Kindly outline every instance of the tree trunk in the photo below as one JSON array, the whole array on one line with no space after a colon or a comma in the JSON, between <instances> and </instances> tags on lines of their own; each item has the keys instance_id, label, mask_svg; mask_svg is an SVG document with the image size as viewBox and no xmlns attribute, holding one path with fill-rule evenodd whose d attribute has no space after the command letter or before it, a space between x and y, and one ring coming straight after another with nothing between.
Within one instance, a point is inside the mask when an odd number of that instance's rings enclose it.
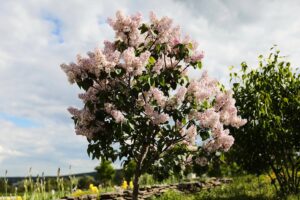
<instances>
[{"instance_id":1,"label":"tree trunk","mask_svg":"<svg viewBox=\"0 0 300 200\"><path fill-rule=\"evenodd\" d=\"M139 179L142 173L143 166L143 162L148 153L149 145L144 145L142 148L141 153L138 159L138 160L134 177L134 180L133 185L134 183L133 194L132 199L134 200L138 200L139 186Z\"/></svg>"},{"instance_id":2,"label":"tree trunk","mask_svg":"<svg viewBox=\"0 0 300 200\"><path fill-rule=\"evenodd\" d=\"M137 200L138 199L139 185L139 179L141 174L139 169L137 169L137 171L135 173L133 185L134 185L132 198L133 200Z\"/></svg>"}]
</instances>

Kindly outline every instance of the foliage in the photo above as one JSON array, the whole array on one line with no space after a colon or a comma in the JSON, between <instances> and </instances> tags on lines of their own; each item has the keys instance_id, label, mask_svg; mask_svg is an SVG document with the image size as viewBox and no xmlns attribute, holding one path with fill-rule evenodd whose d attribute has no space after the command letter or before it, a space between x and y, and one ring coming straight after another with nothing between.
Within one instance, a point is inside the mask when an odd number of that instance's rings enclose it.
<instances>
[{"instance_id":1,"label":"foliage","mask_svg":"<svg viewBox=\"0 0 300 200\"><path fill-rule=\"evenodd\" d=\"M107 160L102 160L99 167L98 165L95 169L97 172L97 178L99 179L100 183L106 186L110 185L115 175L115 171L112 165L112 162Z\"/></svg>"},{"instance_id":2,"label":"foliage","mask_svg":"<svg viewBox=\"0 0 300 200\"><path fill-rule=\"evenodd\" d=\"M117 11L116 19L108 19L109 23L115 32L116 40L112 42L104 41L104 50L97 49L93 52L89 52L87 58L78 56L77 63L64 64L60 65L69 78L70 83L75 83L85 92L78 97L85 103L83 109L69 108L71 114L75 124L76 133L87 137L89 144L87 151L94 158L102 157L108 160L125 160L125 165L133 159L136 163L133 198L137 199L139 177L146 172L152 173L160 171L166 172L176 167L176 171L194 163L206 164L216 151L228 151L234 141L228 129L224 129L224 125L238 127L243 125L247 122L238 116L231 91L225 91L216 80L208 77L207 73L203 73L200 80L189 80L187 73L189 69L200 69L202 65L203 52L199 51L195 42L187 37L181 39L179 26L174 27L170 18L166 17L159 19L151 12L150 17L150 23L142 23L140 14L132 16L126 16ZM196 139L204 141L204 146L196 143ZM201 162L206 158L206 162Z\"/></svg>"},{"instance_id":3,"label":"foliage","mask_svg":"<svg viewBox=\"0 0 300 200\"><path fill-rule=\"evenodd\" d=\"M130 160L132 161L128 162L128 164L124 166L123 170L123 174L126 181L128 182L133 179L135 170L136 170L136 162L134 160Z\"/></svg>"},{"instance_id":4,"label":"foliage","mask_svg":"<svg viewBox=\"0 0 300 200\"><path fill-rule=\"evenodd\" d=\"M194 199L193 195L190 195L179 192L177 191L172 190L168 191L161 196L156 198L152 198L151 200L192 200Z\"/></svg>"},{"instance_id":5,"label":"foliage","mask_svg":"<svg viewBox=\"0 0 300 200\"><path fill-rule=\"evenodd\" d=\"M70 185L70 181L58 175L56 178L47 178L42 175L40 178L39 176L33 177L31 175L31 169L27 178L13 184L8 181L8 178L4 177L7 181L2 180L4 184L6 182L7 193L5 187L1 188L0 193L0 198L4 196L5 197L11 197L13 196L18 198L16 199L27 200L41 200L56 199L70 193L63 189L66 188ZM13 199L15 198L10 198Z\"/></svg>"},{"instance_id":6,"label":"foliage","mask_svg":"<svg viewBox=\"0 0 300 200\"><path fill-rule=\"evenodd\" d=\"M80 177L78 181L78 188L81 189L88 189L90 185L91 184L95 184L95 181L93 177L89 176L82 176L84 177Z\"/></svg>"},{"instance_id":7,"label":"foliage","mask_svg":"<svg viewBox=\"0 0 300 200\"><path fill-rule=\"evenodd\" d=\"M290 65L290 63L285 61L279 54L279 52L273 49L268 58L259 57L259 67L255 69L250 69L246 63L241 64L241 71L238 73L231 73L234 95L238 109L241 111L241 115L249 121L247 125L237 130L231 130L236 142L231 157L247 171L259 174L263 172L268 172L270 168L274 173L282 193L295 193L299 192L300 177L298 173L300 169L300 78L299 73L296 73ZM275 179L271 182L275 184Z\"/></svg>"},{"instance_id":8,"label":"foliage","mask_svg":"<svg viewBox=\"0 0 300 200\"><path fill-rule=\"evenodd\" d=\"M139 181L140 185L148 186L150 185L154 185L155 183L155 179L154 181L153 176L147 173L146 173L141 176Z\"/></svg>"},{"instance_id":9,"label":"foliage","mask_svg":"<svg viewBox=\"0 0 300 200\"><path fill-rule=\"evenodd\" d=\"M10 184L5 182L5 180L4 179L0 179L0 192L2 193L6 193L6 190L8 192L12 191L12 188Z\"/></svg>"}]
</instances>

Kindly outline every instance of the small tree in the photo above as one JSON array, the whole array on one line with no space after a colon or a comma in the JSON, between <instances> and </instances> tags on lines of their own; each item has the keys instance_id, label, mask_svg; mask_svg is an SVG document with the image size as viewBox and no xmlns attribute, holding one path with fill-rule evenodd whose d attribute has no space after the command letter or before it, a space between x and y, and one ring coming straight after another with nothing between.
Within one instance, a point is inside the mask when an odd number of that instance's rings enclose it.
<instances>
[{"instance_id":1,"label":"small tree","mask_svg":"<svg viewBox=\"0 0 300 200\"><path fill-rule=\"evenodd\" d=\"M204 73L199 80L190 81L186 72L191 68L197 69L201 68L201 61L203 57L203 53L197 50L197 44L188 37L180 38L180 28L172 26L172 20L166 17L159 19L151 12L150 23L141 23L141 15L126 16L117 11L116 18L107 20L116 33L116 40L112 42L105 41L104 51L97 49L93 52L88 52L88 59L78 56L77 63L65 64L61 65L71 83L75 83L86 92L78 96L84 102L84 106L81 110L74 108L69 109L75 124L75 130L77 134L86 136L89 142L88 153L94 158L103 157L108 160L125 159L125 164L131 160L136 162L134 181L133 199L137 199L138 195L139 181L141 174L150 171L155 167L178 166L184 160L186 164L192 164L197 157L208 157L218 150L228 151L235 139L229 135L228 129L224 129L223 125L238 127L246 123L237 114L231 92L223 90L219 83ZM204 142L204 146L197 145L196 140L200 140L200 136ZM170 157L175 158L168 162L164 162Z\"/></svg>"},{"instance_id":2,"label":"small tree","mask_svg":"<svg viewBox=\"0 0 300 200\"><path fill-rule=\"evenodd\" d=\"M81 176L83 177L79 177L78 180L78 188L81 189L88 189L90 184L95 184L95 181L93 177L91 176Z\"/></svg>"},{"instance_id":3,"label":"small tree","mask_svg":"<svg viewBox=\"0 0 300 200\"><path fill-rule=\"evenodd\" d=\"M272 170L280 187L281 192L285 194L299 192L300 174L299 175L300 165L300 76L290 67L290 63L285 61L279 55L279 51L273 50L268 58L264 59L260 55L259 68L250 70L246 63L242 63L242 68L240 73L231 73L234 95L237 106L241 112L241 115L249 121L247 125L238 130L231 130L236 140L234 151L231 152L231 157L246 170L258 174ZM275 179L271 178L274 184Z\"/></svg>"},{"instance_id":4,"label":"small tree","mask_svg":"<svg viewBox=\"0 0 300 200\"><path fill-rule=\"evenodd\" d=\"M112 162L108 160L102 160L99 167L98 165L95 169L97 172L97 178L99 179L100 183L106 186L110 185L115 175L115 170L112 165Z\"/></svg>"},{"instance_id":5,"label":"small tree","mask_svg":"<svg viewBox=\"0 0 300 200\"><path fill-rule=\"evenodd\" d=\"M123 171L124 177L127 182L129 182L133 179L136 168L136 164L134 160L132 160L126 164L123 169Z\"/></svg>"}]
</instances>

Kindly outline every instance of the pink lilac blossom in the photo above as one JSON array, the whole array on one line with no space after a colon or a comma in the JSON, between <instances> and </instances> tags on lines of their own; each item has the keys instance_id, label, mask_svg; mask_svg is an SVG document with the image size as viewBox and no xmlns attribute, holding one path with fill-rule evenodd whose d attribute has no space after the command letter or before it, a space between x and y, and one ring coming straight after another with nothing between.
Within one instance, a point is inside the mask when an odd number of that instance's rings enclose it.
<instances>
[{"instance_id":1,"label":"pink lilac blossom","mask_svg":"<svg viewBox=\"0 0 300 200\"><path fill-rule=\"evenodd\" d=\"M195 52L192 56L191 55L190 62L196 62L201 61L204 57L204 52L203 51L201 52Z\"/></svg>"},{"instance_id":2,"label":"pink lilac blossom","mask_svg":"<svg viewBox=\"0 0 300 200\"><path fill-rule=\"evenodd\" d=\"M196 126L193 125L189 127L186 132L186 141L188 141L188 143L190 146L194 146L195 144L195 142L197 134L197 130Z\"/></svg>"},{"instance_id":3,"label":"pink lilac blossom","mask_svg":"<svg viewBox=\"0 0 300 200\"><path fill-rule=\"evenodd\" d=\"M185 37L182 41L183 44L187 45L187 47L188 47L190 51L190 55L185 58L185 62L189 63L193 63L201 61L204 57L204 52L202 51L197 50L198 46L198 43L195 41L191 40L189 36L185 36Z\"/></svg>"},{"instance_id":4,"label":"pink lilac blossom","mask_svg":"<svg viewBox=\"0 0 300 200\"><path fill-rule=\"evenodd\" d=\"M177 103L182 103L184 101L187 90L187 88L182 86L183 87L180 87L175 95L175 97L177 101Z\"/></svg>"},{"instance_id":5,"label":"pink lilac blossom","mask_svg":"<svg viewBox=\"0 0 300 200\"><path fill-rule=\"evenodd\" d=\"M213 152L217 151L220 147L220 146L215 140L211 140L207 142L206 142L203 147L204 149L205 150L210 153Z\"/></svg>"},{"instance_id":6,"label":"pink lilac blossom","mask_svg":"<svg viewBox=\"0 0 300 200\"><path fill-rule=\"evenodd\" d=\"M145 104L144 108L146 116L148 116L151 120L154 125L157 125L165 123L169 120L169 115L165 113L160 113L154 110L154 107L149 104Z\"/></svg>"},{"instance_id":7,"label":"pink lilac blossom","mask_svg":"<svg viewBox=\"0 0 300 200\"><path fill-rule=\"evenodd\" d=\"M116 19L113 19L109 18L108 21L109 25L115 30L115 35L117 39L120 39L125 42L131 46L138 46L140 42L141 38L140 36L140 32L138 29L140 25L142 17L140 13L137 13L137 14L130 17L129 16L125 16L121 11L117 11L116 15Z\"/></svg>"},{"instance_id":8,"label":"pink lilac blossom","mask_svg":"<svg viewBox=\"0 0 300 200\"><path fill-rule=\"evenodd\" d=\"M116 49L116 48L114 43L107 40L106 40L102 43L104 43L104 47L103 52L106 56L107 55L117 50Z\"/></svg>"},{"instance_id":9,"label":"pink lilac blossom","mask_svg":"<svg viewBox=\"0 0 300 200\"><path fill-rule=\"evenodd\" d=\"M199 157L195 159L195 162L199 165L203 167L207 165L208 163L208 162L207 158L202 156L203 157Z\"/></svg>"},{"instance_id":10,"label":"pink lilac blossom","mask_svg":"<svg viewBox=\"0 0 300 200\"><path fill-rule=\"evenodd\" d=\"M89 101L93 102L97 102L98 98L97 95L99 91L99 85L95 85L95 87L91 87L84 93L79 94L78 97L85 103L87 103Z\"/></svg>"},{"instance_id":11,"label":"pink lilac blossom","mask_svg":"<svg viewBox=\"0 0 300 200\"><path fill-rule=\"evenodd\" d=\"M216 98L216 102L214 106L216 110L218 110L224 106L232 97L233 92L230 90L229 90L224 93L221 92L217 94Z\"/></svg>"},{"instance_id":12,"label":"pink lilac blossom","mask_svg":"<svg viewBox=\"0 0 300 200\"><path fill-rule=\"evenodd\" d=\"M226 134L222 134L221 136L217 138L216 143L218 143L220 146L225 152L228 151L233 144L234 142L234 138L230 135Z\"/></svg>"},{"instance_id":13,"label":"pink lilac blossom","mask_svg":"<svg viewBox=\"0 0 300 200\"><path fill-rule=\"evenodd\" d=\"M116 110L112 110L110 114L111 114L114 119L115 119L116 123L121 123L125 121L125 118L121 111Z\"/></svg>"},{"instance_id":14,"label":"pink lilac blossom","mask_svg":"<svg viewBox=\"0 0 300 200\"><path fill-rule=\"evenodd\" d=\"M178 61L174 58L165 57L167 58L164 60L166 60L165 67L167 69L172 69L178 65L175 64L178 64L176 63L180 64L180 62L178 63Z\"/></svg>"},{"instance_id":15,"label":"pink lilac blossom","mask_svg":"<svg viewBox=\"0 0 300 200\"><path fill-rule=\"evenodd\" d=\"M212 128L211 130L212 132L212 136L215 138L219 137L223 134L226 133L224 134L229 134L229 130L227 129L224 130L223 124L221 122L217 122Z\"/></svg>"},{"instance_id":16,"label":"pink lilac blossom","mask_svg":"<svg viewBox=\"0 0 300 200\"><path fill-rule=\"evenodd\" d=\"M167 99L164 95L164 93L157 88L154 88L152 87L149 92L153 97L153 98L157 103L159 106L164 107Z\"/></svg>"},{"instance_id":17,"label":"pink lilac blossom","mask_svg":"<svg viewBox=\"0 0 300 200\"><path fill-rule=\"evenodd\" d=\"M77 135L81 135L85 136L89 138L92 138L95 133L103 129L102 124L96 124L96 126L91 126L91 123L94 122L95 118L95 117L89 110L85 109L79 110L75 108L71 107L67 109L73 116L77 121L75 128L75 131Z\"/></svg>"},{"instance_id":18,"label":"pink lilac blossom","mask_svg":"<svg viewBox=\"0 0 300 200\"><path fill-rule=\"evenodd\" d=\"M247 120L240 118L242 117L237 116L237 109L235 106L235 101L232 96L232 92L228 91L225 95L221 96L218 97L220 98L216 100L216 104L217 104L215 107L220 110L220 116L222 123L224 123L226 125L232 125L232 126L237 128L246 124Z\"/></svg>"},{"instance_id":19,"label":"pink lilac blossom","mask_svg":"<svg viewBox=\"0 0 300 200\"><path fill-rule=\"evenodd\" d=\"M165 43L167 46L167 51L171 52L172 51L174 46L180 42L180 26L172 27L173 20L167 17L163 17L160 19L159 20L153 12L150 12L150 20L152 24L154 27L154 29L158 31L158 35L153 35L153 33L154 32L150 31L147 33L149 34L151 39L156 38L157 43Z\"/></svg>"},{"instance_id":20,"label":"pink lilac blossom","mask_svg":"<svg viewBox=\"0 0 300 200\"><path fill-rule=\"evenodd\" d=\"M102 70L108 73L113 70L119 61L120 57L120 52L116 51L110 54L108 52L106 55L99 49L95 49L95 51L93 52L88 52L88 58L84 58L78 54L77 59L77 64L73 63L68 64L62 64L61 67L63 70L67 75L70 83L72 84L88 77L88 74L94 74L97 78Z\"/></svg>"},{"instance_id":21,"label":"pink lilac blossom","mask_svg":"<svg viewBox=\"0 0 300 200\"><path fill-rule=\"evenodd\" d=\"M122 66L126 71L130 73L132 72L134 76L135 75L140 75L145 71L145 67L148 62L148 60L150 56L151 55L149 51L146 51L144 52L138 57L135 56L135 52L134 48L130 47L124 51L122 55L123 59L124 59L124 63Z\"/></svg>"},{"instance_id":22,"label":"pink lilac blossom","mask_svg":"<svg viewBox=\"0 0 300 200\"><path fill-rule=\"evenodd\" d=\"M219 113L215 112L214 109L208 109L202 113L199 113L197 117L197 118L200 122L201 126L203 126L205 128L212 128L216 126L216 124L217 126L220 120L220 116Z\"/></svg>"},{"instance_id":23,"label":"pink lilac blossom","mask_svg":"<svg viewBox=\"0 0 300 200\"><path fill-rule=\"evenodd\" d=\"M110 114L114 119L116 123L122 123L126 120L124 116L121 111L117 110L116 110L114 105L110 103L105 103L104 105L104 109L106 113Z\"/></svg>"},{"instance_id":24,"label":"pink lilac blossom","mask_svg":"<svg viewBox=\"0 0 300 200\"><path fill-rule=\"evenodd\" d=\"M152 70L154 72L158 74L160 74L162 69L164 68L164 62L162 58L159 58L156 62Z\"/></svg>"},{"instance_id":25,"label":"pink lilac blossom","mask_svg":"<svg viewBox=\"0 0 300 200\"><path fill-rule=\"evenodd\" d=\"M160 113L160 114L156 112L155 112L153 116L154 120L153 118L153 124L157 125L159 124L163 124L167 122L168 122L169 118L169 115L164 113Z\"/></svg>"},{"instance_id":26,"label":"pink lilac blossom","mask_svg":"<svg viewBox=\"0 0 300 200\"><path fill-rule=\"evenodd\" d=\"M222 131L220 135L217 137L209 141L204 145L204 149L209 152L213 152L221 149L222 150L226 152L227 151L228 151L233 144L234 142L234 138L230 135L229 134L229 130L225 129L227 130Z\"/></svg>"},{"instance_id":27,"label":"pink lilac blossom","mask_svg":"<svg viewBox=\"0 0 300 200\"><path fill-rule=\"evenodd\" d=\"M70 63L69 65L65 64L61 64L61 67L62 69L66 74L68 78L68 81L72 84L74 84L78 79L79 81L79 77L81 77L81 71L79 67L74 63Z\"/></svg>"},{"instance_id":28,"label":"pink lilac blossom","mask_svg":"<svg viewBox=\"0 0 300 200\"><path fill-rule=\"evenodd\" d=\"M237 116L237 110L235 106L235 101L232 96L233 95L232 91L222 92L218 87L216 80L212 79L208 77L207 73L204 73L199 81L192 81L187 89L188 98L186 99L192 102L194 98L199 104L205 100L211 103L214 102L211 100L215 99L215 102L212 107L202 112L198 112L197 110L191 110L189 114L189 120L194 119L198 121L201 127L210 129L211 131L212 139L206 143L205 148L207 151L211 152L215 151L219 149L226 151L231 147L234 141L233 137L229 135L229 130L227 129L224 130L223 125L230 125L237 128L244 125L247 121L239 116Z\"/></svg>"},{"instance_id":29,"label":"pink lilac blossom","mask_svg":"<svg viewBox=\"0 0 300 200\"><path fill-rule=\"evenodd\" d=\"M208 77L206 70L202 75L199 81L193 80L189 85L187 89L187 93L193 95L198 103L202 103L203 101L208 99L211 97L215 96L219 89L217 80Z\"/></svg>"}]
</instances>

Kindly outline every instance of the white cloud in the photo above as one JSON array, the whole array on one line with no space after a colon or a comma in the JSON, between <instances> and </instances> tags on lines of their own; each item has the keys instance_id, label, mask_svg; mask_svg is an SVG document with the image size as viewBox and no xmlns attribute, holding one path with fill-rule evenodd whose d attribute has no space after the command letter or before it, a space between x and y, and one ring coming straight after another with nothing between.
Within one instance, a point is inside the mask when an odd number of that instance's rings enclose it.
<instances>
[{"instance_id":1,"label":"white cloud","mask_svg":"<svg viewBox=\"0 0 300 200\"><path fill-rule=\"evenodd\" d=\"M1 162L1 161L8 157L14 156L12 157L24 156L24 153L14 150L10 149L5 149L4 147L0 146L0 164Z\"/></svg>"},{"instance_id":2,"label":"white cloud","mask_svg":"<svg viewBox=\"0 0 300 200\"><path fill-rule=\"evenodd\" d=\"M68 62L74 60L77 53L85 54L89 50L102 45L103 39L113 39L113 32L105 22L107 17L112 17L118 8L129 14L139 11L147 18L149 11L153 10L160 16L167 15L173 18L175 23L181 25L183 32L188 33L197 41L205 52L204 67L209 73L218 78L224 83L228 85L228 66L233 65L238 66L243 60L256 65L257 55L268 53L268 49L274 44L278 44L284 55L289 55L288 59L295 65L299 66L300 48L300 23L298 19L299 1L285 1L284 5L280 0L268 1L200 1L196 0L184 1L129 1L101 1L93 0L89 1L79 0L54 1L46 0L41 1L33 0L24 1L16 0L14 1L1 1L0 14L0 82L1 88L0 97L1 101L0 112L29 120L35 124L31 127L21 127L13 121L5 120L0 120L0 172L9 167L14 174L26 175L27 170L31 165L40 174L43 169L54 175L57 167L68 169L69 164L73 163L75 171L91 171L96 161L90 161L85 151L87 144L84 138L75 136L72 123L66 109L70 105L80 106L77 96L78 90L75 86L70 86L64 74L58 66L63 62Z\"/></svg>"}]
</instances>

